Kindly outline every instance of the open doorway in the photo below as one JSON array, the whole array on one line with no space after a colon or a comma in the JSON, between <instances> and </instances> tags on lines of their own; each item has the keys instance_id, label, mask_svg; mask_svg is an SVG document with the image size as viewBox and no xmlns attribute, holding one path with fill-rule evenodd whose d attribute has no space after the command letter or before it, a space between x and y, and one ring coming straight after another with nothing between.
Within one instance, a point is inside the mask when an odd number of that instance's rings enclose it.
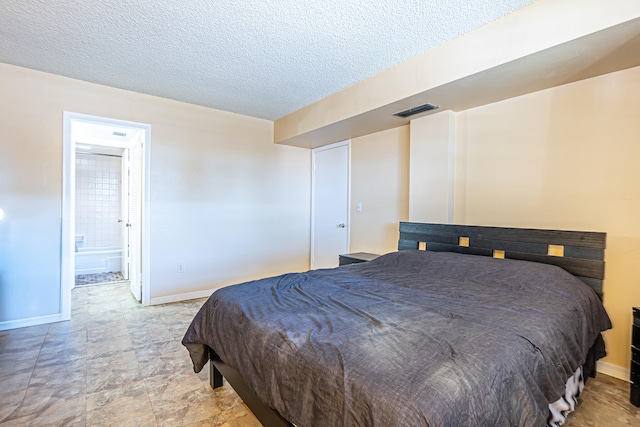
<instances>
[{"instance_id":1,"label":"open doorway","mask_svg":"<svg viewBox=\"0 0 640 427\"><path fill-rule=\"evenodd\" d=\"M71 289L84 281L92 281L96 278L103 278L108 281L127 280L136 299L144 304L148 303L149 297L148 286L143 286L142 278L148 283L149 169L150 125L65 112L64 117L63 176L62 301L63 314L66 319L70 317Z\"/></svg>"},{"instance_id":2,"label":"open doorway","mask_svg":"<svg viewBox=\"0 0 640 427\"><path fill-rule=\"evenodd\" d=\"M76 140L75 183L75 248L75 286L90 286L129 280L130 265L127 261L126 255L132 245L125 224L128 220L128 205L137 201L131 199L138 195L128 193L127 189L128 167L124 161L126 148L90 143L86 138L96 134L101 128L92 129L95 125L87 124L82 131L74 132L72 139ZM115 143L132 144L138 133L120 129L107 134L107 141Z\"/></svg>"}]
</instances>

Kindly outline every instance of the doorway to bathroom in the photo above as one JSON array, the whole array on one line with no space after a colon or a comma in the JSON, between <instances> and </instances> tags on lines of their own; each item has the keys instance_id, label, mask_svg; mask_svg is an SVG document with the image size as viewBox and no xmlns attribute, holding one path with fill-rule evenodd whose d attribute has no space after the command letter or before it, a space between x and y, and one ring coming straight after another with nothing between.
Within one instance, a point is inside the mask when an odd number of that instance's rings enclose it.
<instances>
[{"instance_id":1,"label":"doorway to bathroom","mask_svg":"<svg viewBox=\"0 0 640 427\"><path fill-rule=\"evenodd\" d=\"M148 166L150 135L150 125L65 112L64 116L63 193L63 310L70 307L70 291L73 287L127 280L136 299L146 304L148 293L142 283L148 260L148 232Z\"/></svg>"},{"instance_id":2,"label":"doorway to bathroom","mask_svg":"<svg viewBox=\"0 0 640 427\"><path fill-rule=\"evenodd\" d=\"M75 286L88 286L128 280L130 267L124 255L129 247L128 229L123 224L128 221L128 205L137 203L136 194L128 195L125 188L128 176L127 153L130 149L89 143L86 136L78 134L79 141L85 142L76 144L75 205ZM106 135L108 141L115 132L122 141L115 140L116 136L113 136L114 141L129 144L130 135L137 139L136 132L124 132L120 129ZM93 129L96 125L89 124L85 130L89 136L103 129Z\"/></svg>"}]
</instances>

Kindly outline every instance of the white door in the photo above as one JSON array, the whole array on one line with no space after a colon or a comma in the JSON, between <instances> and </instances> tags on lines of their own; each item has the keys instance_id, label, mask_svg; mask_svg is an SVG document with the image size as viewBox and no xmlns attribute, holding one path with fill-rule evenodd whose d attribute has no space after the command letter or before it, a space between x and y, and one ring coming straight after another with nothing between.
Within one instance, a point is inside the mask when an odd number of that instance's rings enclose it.
<instances>
[{"instance_id":1,"label":"white door","mask_svg":"<svg viewBox=\"0 0 640 427\"><path fill-rule=\"evenodd\" d=\"M312 155L313 164L312 191L312 229L311 268L327 268L339 266L338 255L348 253L349 243L349 226L348 222L349 192L349 140L313 150Z\"/></svg>"},{"instance_id":2,"label":"white door","mask_svg":"<svg viewBox=\"0 0 640 427\"><path fill-rule=\"evenodd\" d=\"M132 142L131 147L125 150L123 157L123 219L124 252L123 263L123 273L130 282L131 291L137 300L141 302L142 294L140 274L141 261L140 263L141 221L140 196L141 197L140 163L142 143L136 140Z\"/></svg>"}]
</instances>

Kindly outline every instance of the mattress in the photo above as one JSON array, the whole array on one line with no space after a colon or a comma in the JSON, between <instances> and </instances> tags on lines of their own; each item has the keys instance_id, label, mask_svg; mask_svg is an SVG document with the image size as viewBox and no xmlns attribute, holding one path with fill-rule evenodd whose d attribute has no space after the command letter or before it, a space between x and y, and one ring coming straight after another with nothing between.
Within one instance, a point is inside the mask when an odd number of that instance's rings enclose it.
<instances>
[{"instance_id":1,"label":"mattress","mask_svg":"<svg viewBox=\"0 0 640 427\"><path fill-rule=\"evenodd\" d=\"M557 266L450 253L404 251L388 254L366 263L300 273L292 273L223 288L215 292L196 315L182 342L190 351L196 372L203 368L211 348L223 361L238 371L261 400L297 426L544 426L549 416L549 404L564 396L567 380L585 363L589 350L601 333L612 325L595 291Z\"/></svg>"}]
</instances>

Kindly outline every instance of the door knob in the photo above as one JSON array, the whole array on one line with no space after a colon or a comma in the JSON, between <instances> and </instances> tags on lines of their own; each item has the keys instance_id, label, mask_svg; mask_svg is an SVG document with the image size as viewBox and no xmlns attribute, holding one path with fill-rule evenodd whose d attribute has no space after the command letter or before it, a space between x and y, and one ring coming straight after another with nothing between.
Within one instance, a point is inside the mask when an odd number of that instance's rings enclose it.
<instances>
[{"instance_id":1,"label":"door knob","mask_svg":"<svg viewBox=\"0 0 640 427\"><path fill-rule=\"evenodd\" d=\"M339 224L338 223L337 228L344 228L347 226L343 223Z\"/></svg>"}]
</instances>

